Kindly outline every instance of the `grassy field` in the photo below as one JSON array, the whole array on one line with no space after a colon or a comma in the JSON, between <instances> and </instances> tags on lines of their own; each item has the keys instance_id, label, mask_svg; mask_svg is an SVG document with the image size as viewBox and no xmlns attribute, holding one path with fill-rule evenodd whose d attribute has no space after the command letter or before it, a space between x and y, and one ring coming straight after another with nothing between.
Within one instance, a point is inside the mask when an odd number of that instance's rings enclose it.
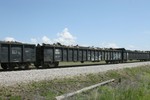
<instances>
[{"instance_id":1,"label":"grassy field","mask_svg":"<svg viewBox=\"0 0 150 100\"><path fill-rule=\"evenodd\" d=\"M150 68L149 66L145 66L143 67L134 68L130 69L128 68L124 70L122 70L118 72L117 71L111 72L110 73L108 72L111 76L110 77L118 78L119 79L118 82L112 83L108 85L102 86L94 89L77 95L68 99L69 100L149 100L150 96Z\"/></svg>"},{"instance_id":2,"label":"grassy field","mask_svg":"<svg viewBox=\"0 0 150 100\"><path fill-rule=\"evenodd\" d=\"M72 92L83 88L92 85L96 84L100 82L108 80L113 78L117 80L116 81L107 85L88 91L74 96L67 99L74 100L100 100L98 99L107 100L147 100L150 96L150 66L140 66L142 67L132 68L133 69L128 68L126 69L113 71L109 71L105 73L91 74L78 76L71 78L61 79L57 79L50 81L33 82L28 84L20 84L13 86L6 87L2 86L0 86L0 100L23 100L21 99L30 100L36 99L41 100L54 100L56 96L63 95L61 94Z\"/></svg>"}]
</instances>

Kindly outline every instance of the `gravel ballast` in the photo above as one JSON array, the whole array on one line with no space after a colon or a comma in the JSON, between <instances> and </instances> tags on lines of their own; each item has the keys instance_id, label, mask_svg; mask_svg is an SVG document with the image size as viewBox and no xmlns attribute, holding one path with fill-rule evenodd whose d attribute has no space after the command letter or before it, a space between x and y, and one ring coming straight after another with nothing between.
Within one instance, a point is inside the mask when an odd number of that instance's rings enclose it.
<instances>
[{"instance_id":1,"label":"gravel ballast","mask_svg":"<svg viewBox=\"0 0 150 100\"><path fill-rule=\"evenodd\" d=\"M139 62L135 63L130 63L120 64L104 65L87 66L77 67L64 68L48 69L29 70L23 71L14 71L4 72L0 72L0 85L5 86L9 86L22 83L28 83L34 81L51 80L55 79L55 78L59 79L57 78L65 78L79 75L83 74L82 75L93 73L95 73L104 72L110 70L115 70L125 68L136 67L144 65L150 65L150 62Z\"/></svg>"}]
</instances>

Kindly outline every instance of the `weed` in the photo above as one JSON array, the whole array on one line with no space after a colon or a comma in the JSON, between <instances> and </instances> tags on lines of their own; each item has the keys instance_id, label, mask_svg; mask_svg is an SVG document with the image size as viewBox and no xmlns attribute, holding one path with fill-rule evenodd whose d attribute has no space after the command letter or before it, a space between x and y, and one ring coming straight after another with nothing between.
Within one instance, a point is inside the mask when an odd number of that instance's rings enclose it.
<instances>
[{"instance_id":1,"label":"weed","mask_svg":"<svg viewBox=\"0 0 150 100\"><path fill-rule=\"evenodd\" d=\"M107 100L147 100L147 98L150 98L150 66L140 66L142 67L133 68L129 68L118 70L112 70L107 72L94 74L83 75L77 76L70 78L56 79L49 81L32 82L28 84L19 84L14 86L4 87L0 86L0 100L7 99L12 100L31 99L46 99L48 100L56 98L54 97L56 96L75 91L91 85L97 84L97 83L108 80L109 79L114 78L118 81L116 81L105 86L100 87L92 90L87 91L67 99L74 100L100 100L98 99Z\"/></svg>"}]
</instances>

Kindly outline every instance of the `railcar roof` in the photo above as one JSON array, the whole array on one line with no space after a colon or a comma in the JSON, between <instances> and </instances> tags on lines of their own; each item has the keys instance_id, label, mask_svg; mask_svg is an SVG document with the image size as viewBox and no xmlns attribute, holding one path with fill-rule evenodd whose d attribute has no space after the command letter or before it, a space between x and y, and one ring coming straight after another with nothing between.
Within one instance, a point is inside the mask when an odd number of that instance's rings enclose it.
<instances>
[{"instance_id":1,"label":"railcar roof","mask_svg":"<svg viewBox=\"0 0 150 100\"><path fill-rule=\"evenodd\" d=\"M125 50L128 52L134 52L145 53L149 53L147 51L143 51L137 50Z\"/></svg>"},{"instance_id":2,"label":"railcar roof","mask_svg":"<svg viewBox=\"0 0 150 100\"><path fill-rule=\"evenodd\" d=\"M119 51L123 49L126 50L123 48L102 48L91 46L93 47L88 46L90 47L86 47L77 45L74 46L72 45L70 46L62 45L59 43L54 44L56 43L53 44L44 44L43 42L42 46L49 47L63 48L77 49L83 49L96 50L108 50L109 52L109 50L113 51L111 50L115 51ZM40 46L40 45L39 44L39 46Z\"/></svg>"},{"instance_id":3,"label":"railcar roof","mask_svg":"<svg viewBox=\"0 0 150 100\"><path fill-rule=\"evenodd\" d=\"M0 41L0 44L10 44L23 45L34 45L36 44L31 44L25 43L14 41Z\"/></svg>"}]
</instances>

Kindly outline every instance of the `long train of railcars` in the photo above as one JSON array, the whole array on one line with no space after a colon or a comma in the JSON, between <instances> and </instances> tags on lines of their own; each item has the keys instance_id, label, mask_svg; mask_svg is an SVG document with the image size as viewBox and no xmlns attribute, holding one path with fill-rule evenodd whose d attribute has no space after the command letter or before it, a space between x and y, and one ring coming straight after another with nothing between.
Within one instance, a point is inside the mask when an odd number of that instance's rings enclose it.
<instances>
[{"instance_id":1,"label":"long train of railcars","mask_svg":"<svg viewBox=\"0 0 150 100\"><path fill-rule=\"evenodd\" d=\"M115 48L117 49L109 48L104 48L106 49L90 47L73 46L68 46L62 45L59 43L51 45L49 44L36 45L34 44L27 44L16 42L2 42L1 40L0 45L0 61L1 67L5 70L12 70L16 67L18 67L24 69L28 69L30 64L32 63L33 64L37 67L35 68L46 68L57 67L60 61L61 62L77 62L79 61L83 63L83 62L90 61L95 62L104 61L108 64L109 63L123 63L128 61L129 60L133 60L146 61L150 60L150 52L146 51L136 51L126 50L123 48Z\"/></svg>"}]
</instances>

